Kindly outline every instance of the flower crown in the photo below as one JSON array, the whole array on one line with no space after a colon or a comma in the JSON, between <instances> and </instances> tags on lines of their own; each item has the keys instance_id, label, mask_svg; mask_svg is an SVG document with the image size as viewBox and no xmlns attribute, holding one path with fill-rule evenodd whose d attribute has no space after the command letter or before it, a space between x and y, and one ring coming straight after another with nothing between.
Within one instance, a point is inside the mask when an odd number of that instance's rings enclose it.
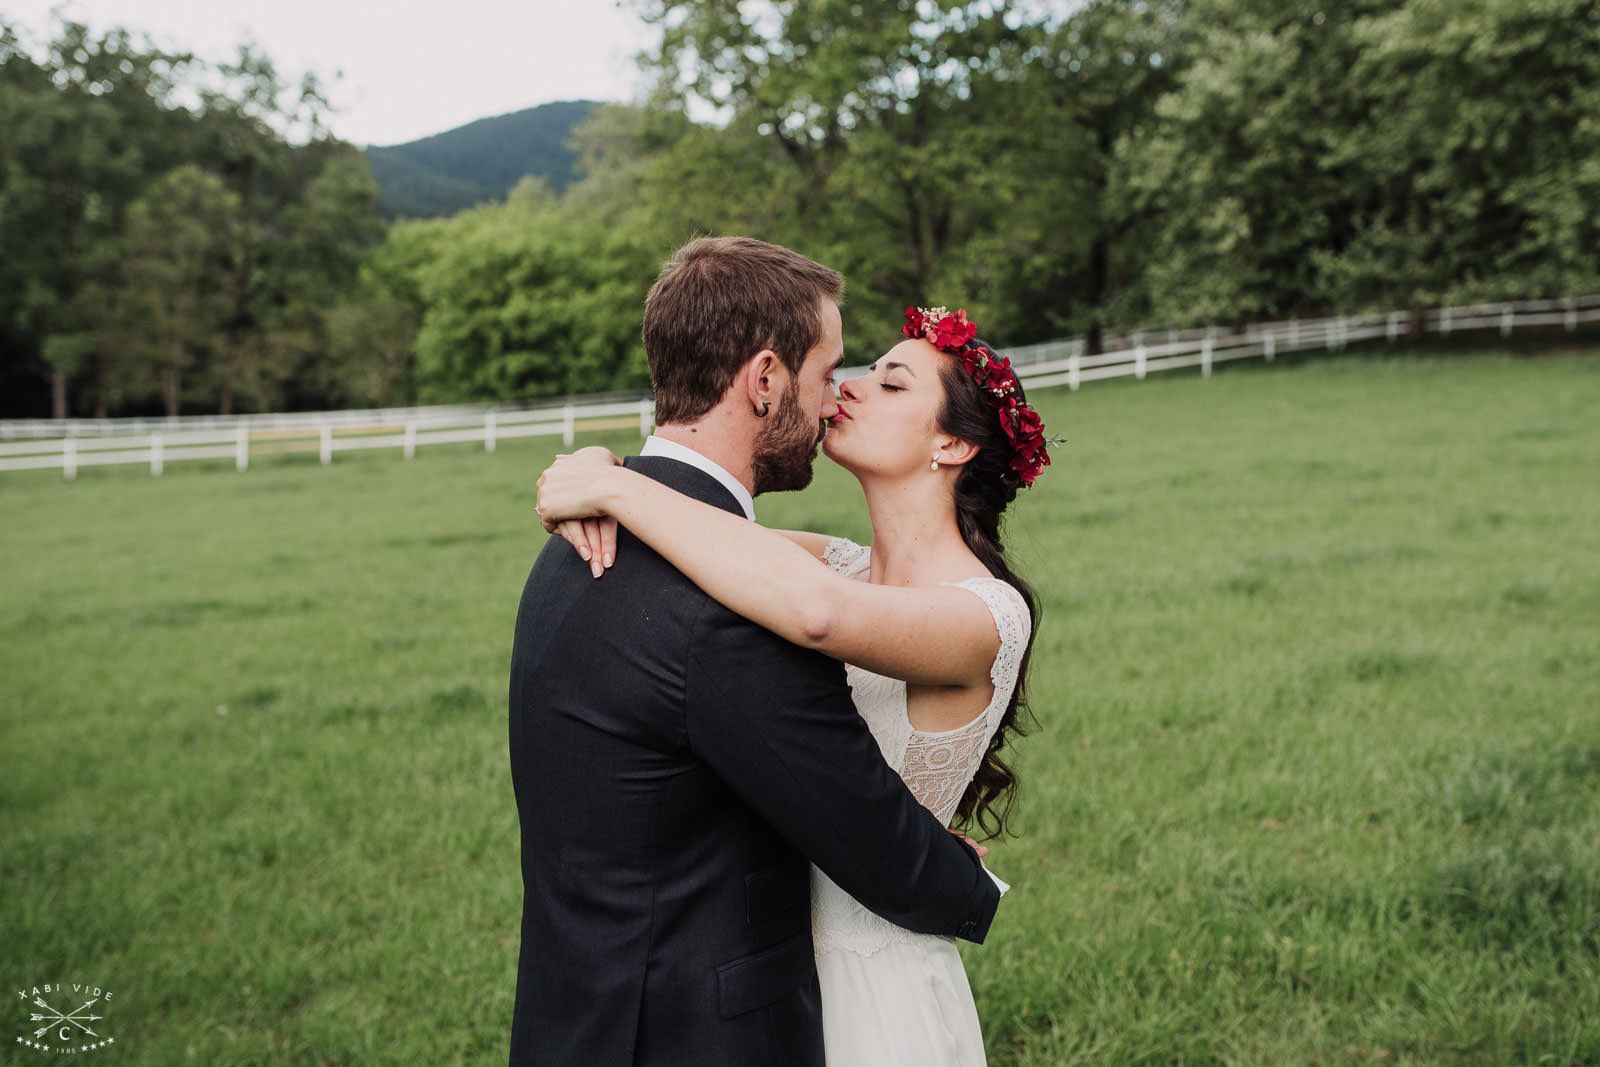
<instances>
[{"instance_id":1,"label":"flower crown","mask_svg":"<svg viewBox=\"0 0 1600 1067\"><path fill-rule=\"evenodd\" d=\"M1050 464L1042 420L1020 395L1020 383L1007 358L997 356L984 346L966 347L977 335L977 326L968 320L964 308L950 314L943 306L930 308L908 307L905 312L907 321L901 330L907 337L927 340L940 350L959 355L962 365L978 384L986 401L996 410L1002 428L1013 445L1014 453L1010 466L1025 486L1031 486L1043 467Z\"/></svg>"}]
</instances>

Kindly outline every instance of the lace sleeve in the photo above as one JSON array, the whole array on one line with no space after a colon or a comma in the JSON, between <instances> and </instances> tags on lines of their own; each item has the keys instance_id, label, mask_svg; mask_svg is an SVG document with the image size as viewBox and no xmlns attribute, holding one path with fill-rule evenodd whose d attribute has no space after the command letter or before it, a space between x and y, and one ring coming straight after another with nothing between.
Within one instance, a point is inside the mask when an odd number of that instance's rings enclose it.
<instances>
[{"instance_id":1,"label":"lace sleeve","mask_svg":"<svg viewBox=\"0 0 1600 1067\"><path fill-rule=\"evenodd\" d=\"M870 562L870 546L862 546L840 536L831 539L824 551L822 559L829 567L847 577L855 577L865 572Z\"/></svg>"}]
</instances>

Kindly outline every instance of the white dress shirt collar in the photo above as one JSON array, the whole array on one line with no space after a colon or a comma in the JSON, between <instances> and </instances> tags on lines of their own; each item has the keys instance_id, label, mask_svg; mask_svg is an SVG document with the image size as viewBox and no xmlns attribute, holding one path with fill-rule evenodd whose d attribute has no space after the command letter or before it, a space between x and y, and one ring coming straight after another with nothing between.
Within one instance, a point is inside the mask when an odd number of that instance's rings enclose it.
<instances>
[{"instance_id":1,"label":"white dress shirt collar","mask_svg":"<svg viewBox=\"0 0 1600 1067\"><path fill-rule=\"evenodd\" d=\"M753 498L748 490L724 468L708 458L683 445L651 434L646 440L640 452L640 456L653 456L673 459L690 465L712 476L732 493L742 509L747 519L754 520Z\"/></svg>"}]
</instances>

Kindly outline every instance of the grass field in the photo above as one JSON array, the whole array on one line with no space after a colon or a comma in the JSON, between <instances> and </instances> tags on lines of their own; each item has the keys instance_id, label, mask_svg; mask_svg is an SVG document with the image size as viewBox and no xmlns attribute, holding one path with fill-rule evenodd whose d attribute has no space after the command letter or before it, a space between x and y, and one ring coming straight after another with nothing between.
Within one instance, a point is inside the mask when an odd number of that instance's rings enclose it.
<instances>
[{"instance_id":1,"label":"grass field","mask_svg":"<svg viewBox=\"0 0 1600 1067\"><path fill-rule=\"evenodd\" d=\"M1040 727L1019 749L1021 837L995 844L989 863L1013 884L987 945L965 952L995 1064L1600 1064L1600 354L1522 355L1340 358L1101 385L1037 398L1052 432L1070 439L1010 522L1011 544L1045 602L1032 689ZM226 465L175 464L158 480L136 468L0 476L0 855L0 974L10 991L74 982L111 990L95 1064L490 1064L503 1062L514 989L520 885L503 724L510 637L523 577L544 536L532 520L533 480L554 446L506 441L492 456L466 446L393 454L263 460L242 476ZM764 521L866 536L853 484L825 463L811 492L759 502ZM11 1040L36 1028L14 996L0 1053L21 1064L51 1058ZM598 438L629 451L636 436Z\"/></svg>"}]
</instances>

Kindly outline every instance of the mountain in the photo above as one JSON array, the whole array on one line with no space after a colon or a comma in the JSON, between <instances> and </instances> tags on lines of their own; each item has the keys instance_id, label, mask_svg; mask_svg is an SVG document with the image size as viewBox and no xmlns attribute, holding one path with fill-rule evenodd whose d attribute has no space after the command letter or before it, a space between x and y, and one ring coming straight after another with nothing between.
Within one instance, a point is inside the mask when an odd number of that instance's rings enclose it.
<instances>
[{"instance_id":1,"label":"mountain","mask_svg":"<svg viewBox=\"0 0 1600 1067\"><path fill-rule=\"evenodd\" d=\"M400 145L370 147L365 151L379 188L378 211L386 217L427 217L449 215L487 200L500 198L525 175L541 176L558 193L571 180L575 159L567 144L573 128L584 120L596 104L591 101L564 101L474 121L451 130Z\"/></svg>"}]
</instances>

